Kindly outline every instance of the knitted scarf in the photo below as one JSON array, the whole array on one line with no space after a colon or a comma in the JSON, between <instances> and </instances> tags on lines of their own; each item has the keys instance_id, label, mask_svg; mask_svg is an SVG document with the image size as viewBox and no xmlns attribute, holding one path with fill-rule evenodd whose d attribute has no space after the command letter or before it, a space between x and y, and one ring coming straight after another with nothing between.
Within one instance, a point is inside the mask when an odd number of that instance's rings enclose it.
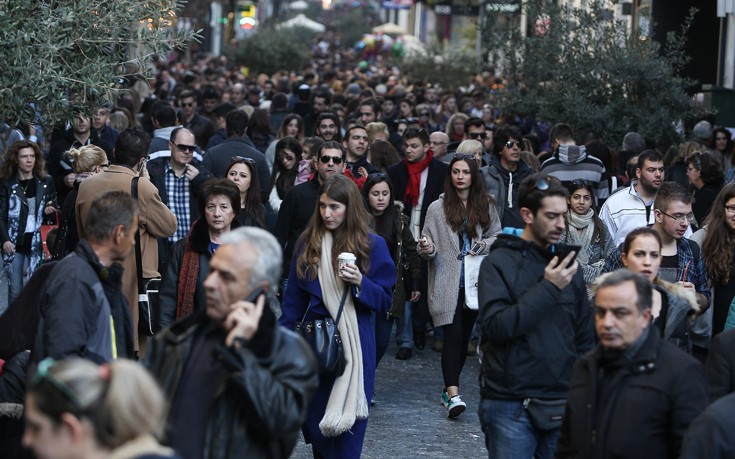
<instances>
[{"instance_id":1,"label":"knitted scarf","mask_svg":"<svg viewBox=\"0 0 735 459\"><path fill-rule=\"evenodd\" d=\"M570 209L568 213L569 224L568 239L571 245L578 245L582 247L581 253L577 254L580 263L585 265L588 263L589 255L587 249L591 244L595 228L594 221L594 212L591 207L584 215L580 215ZM581 234L576 230L582 230Z\"/></svg>"},{"instance_id":2,"label":"knitted scarf","mask_svg":"<svg viewBox=\"0 0 735 459\"><path fill-rule=\"evenodd\" d=\"M368 406L364 386L363 361L360 336L355 308L351 295L347 295L342 314L338 327L341 336L345 359L346 367L343 374L334 381L327 404L324 416L319 425L320 431L327 437L336 437L349 430L358 419L366 419L368 415ZM317 272L324 303L332 318L337 316L341 298L345 283L335 273L333 267L332 253L333 241L331 232L327 231L322 240L321 255Z\"/></svg>"},{"instance_id":3,"label":"knitted scarf","mask_svg":"<svg viewBox=\"0 0 735 459\"><path fill-rule=\"evenodd\" d=\"M195 226L193 224L186 239L184 252L178 280L177 299L176 313L175 318L178 319L192 314L194 306L194 297L198 279L199 269L199 254L192 249L190 240Z\"/></svg>"},{"instance_id":4,"label":"knitted scarf","mask_svg":"<svg viewBox=\"0 0 735 459\"><path fill-rule=\"evenodd\" d=\"M428 166L433 157L433 153L430 149L423 161L417 162L413 162L405 161L408 170L409 178L404 197L404 203L413 207L417 207L420 193L421 174Z\"/></svg>"}]
</instances>

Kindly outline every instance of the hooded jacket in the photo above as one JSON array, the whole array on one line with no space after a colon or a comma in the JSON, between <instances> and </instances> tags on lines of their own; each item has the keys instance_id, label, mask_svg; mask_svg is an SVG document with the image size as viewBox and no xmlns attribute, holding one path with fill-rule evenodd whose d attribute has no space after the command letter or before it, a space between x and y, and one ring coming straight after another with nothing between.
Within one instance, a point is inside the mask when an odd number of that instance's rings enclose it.
<instances>
[{"instance_id":1,"label":"hooded jacket","mask_svg":"<svg viewBox=\"0 0 735 459\"><path fill-rule=\"evenodd\" d=\"M592 308L590 307L581 270L577 271L568 286L561 290L544 277L544 270L553 256L551 252L532 242L513 236L501 234L491 248L489 254L482 263L479 276L479 311L478 322L482 335L482 363L480 379L481 396L488 399L519 400L529 397L545 399L562 399L566 397L570 377L575 360L595 345Z\"/></svg>"},{"instance_id":2,"label":"hooded jacket","mask_svg":"<svg viewBox=\"0 0 735 459\"><path fill-rule=\"evenodd\" d=\"M522 222L518 205L518 190L522 181L532 173L532 169L522 160L518 162L518 166L516 172L510 172L503 168L497 155L491 155L491 164L481 168L481 172L488 192L495 198L495 204L497 212L501 222L501 226L506 227L509 220L505 212L512 212L516 214L515 220Z\"/></svg>"}]
</instances>

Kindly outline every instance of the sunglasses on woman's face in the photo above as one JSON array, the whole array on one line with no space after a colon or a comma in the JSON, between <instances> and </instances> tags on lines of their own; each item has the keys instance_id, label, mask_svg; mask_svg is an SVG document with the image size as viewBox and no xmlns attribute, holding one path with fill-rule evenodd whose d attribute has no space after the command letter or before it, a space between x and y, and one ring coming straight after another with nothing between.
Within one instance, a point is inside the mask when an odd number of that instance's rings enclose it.
<instances>
[{"instance_id":1,"label":"sunglasses on woman's face","mask_svg":"<svg viewBox=\"0 0 735 459\"><path fill-rule=\"evenodd\" d=\"M254 165L255 165L255 160L251 158L248 158L240 156L233 156L231 162L231 164L240 163L248 163Z\"/></svg>"}]
</instances>

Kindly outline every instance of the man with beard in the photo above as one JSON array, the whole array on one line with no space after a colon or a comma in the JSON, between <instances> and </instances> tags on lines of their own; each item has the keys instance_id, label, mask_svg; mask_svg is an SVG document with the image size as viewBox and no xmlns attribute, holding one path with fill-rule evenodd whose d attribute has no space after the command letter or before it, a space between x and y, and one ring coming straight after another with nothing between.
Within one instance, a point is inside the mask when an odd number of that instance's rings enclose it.
<instances>
[{"instance_id":1,"label":"man with beard","mask_svg":"<svg viewBox=\"0 0 735 459\"><path fill-rule=\"evenodd\" d=\"M356 180L364 176L360 171L361 168L366 173L365 176L373 172L379 172L367 161L368 135L364 127L355 125L347 130L343 143L347 151L347 162L346 166L352 173Z\"/></svg>"},{"instance_id":2,"label":"man with beard","mask_svg":"<svg viewBox=\"0 0 735 459\"><path fill-rule=\"evenodd\" d=\"M663 159L659 153L654 150L645 150L638 156L636 172L637 180L633 180L628 188L620 190L609 197L600 209L600 218L605 225L616 245L621 244L629 232L637 228L653 224L654 215L653 208L654 200L664 178L664 168Z\"/></svg>"},{"instance_id":3,"label":"man with beard","mask_svg":"<svg viewBox=\"0 0 735 459\"><path fill-rule=\"evenodd\" d=\"M518 190L521 182L532 173L531 169L521 158L522 140L522 133L518 127L505 125L499 128L495 135L495 139L490 164L481 168L481 172L488 192L495 198L495 206L501 221L501 227L521 228L525 227L518 204Z\"/></svg>"},{"instance_id":4,"label":"man with beard","mask_svg":"<svg viewBox=\"0 0 735 459\"><path fill-rule=\"evenodd\" d=\"M501 234L491 248L481 267L478 282L479 313L477 323L481 331L482 357L480 381L481 401L479 412L489 458L532 457L547 459L553 455L560 430L572 369L576 360L594 346L593 318L583 277L574 253L558 243L565 226L568 191L558 180L545 174L532 174L522 182L519 192L520 211L525 227L521 237Z\"/></svg>"},{"instance_id":5,"label":"man with beard","mask_svg":"<svg viewBox=\"0 0 735 459\"><path fill-rule=\"evenodd\" d=\"M340 120L336 113L332 112L323 112L318 115L315 126L315 135L323 139L325 142L330 141L335 141L340 142L342 138L340 131Z\"/></svg>"}]
</instances>

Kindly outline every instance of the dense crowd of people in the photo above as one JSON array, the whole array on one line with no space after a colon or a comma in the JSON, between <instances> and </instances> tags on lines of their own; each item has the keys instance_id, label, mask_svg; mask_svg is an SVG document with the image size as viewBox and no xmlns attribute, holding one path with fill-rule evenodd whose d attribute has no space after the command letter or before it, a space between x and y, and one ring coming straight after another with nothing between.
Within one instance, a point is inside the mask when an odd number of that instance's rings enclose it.
<instances>
[{"instance_id":1,"label":"dense crowd of people","mask_svg":"<svg viewBox=\"0 0 735 459\"><path fill-rule=\"evenodd\" d=\"M436 376L436 396L452 420L468 409L458 385L467 356L481 354L479 417L489 457L728 457L734 446L726 432L735 427L735 363L731 351L735 336L735 153L731 131L700 119L678 144L627 133L618 149L557 119L552 125L496 110L495 77L482 73L454 88L441 88L426 81L408 81L395 66L348 66L350 52L319 46L303 71L248 76L221 57L160 65L154 80L129 78L125 96L45 132L34 125L7 126L0 176L0 234L8 299L0 303L0 449L15 457L153 457L162 458L289 457L301 432L317 458L351 458L361 456L379 364L394 339L400 361L428 345L440 354L442 374ZM336 373L323 367L321 351L297 336L313 324L322 327L345 365Z\"/></svg>"}]
</instances>

